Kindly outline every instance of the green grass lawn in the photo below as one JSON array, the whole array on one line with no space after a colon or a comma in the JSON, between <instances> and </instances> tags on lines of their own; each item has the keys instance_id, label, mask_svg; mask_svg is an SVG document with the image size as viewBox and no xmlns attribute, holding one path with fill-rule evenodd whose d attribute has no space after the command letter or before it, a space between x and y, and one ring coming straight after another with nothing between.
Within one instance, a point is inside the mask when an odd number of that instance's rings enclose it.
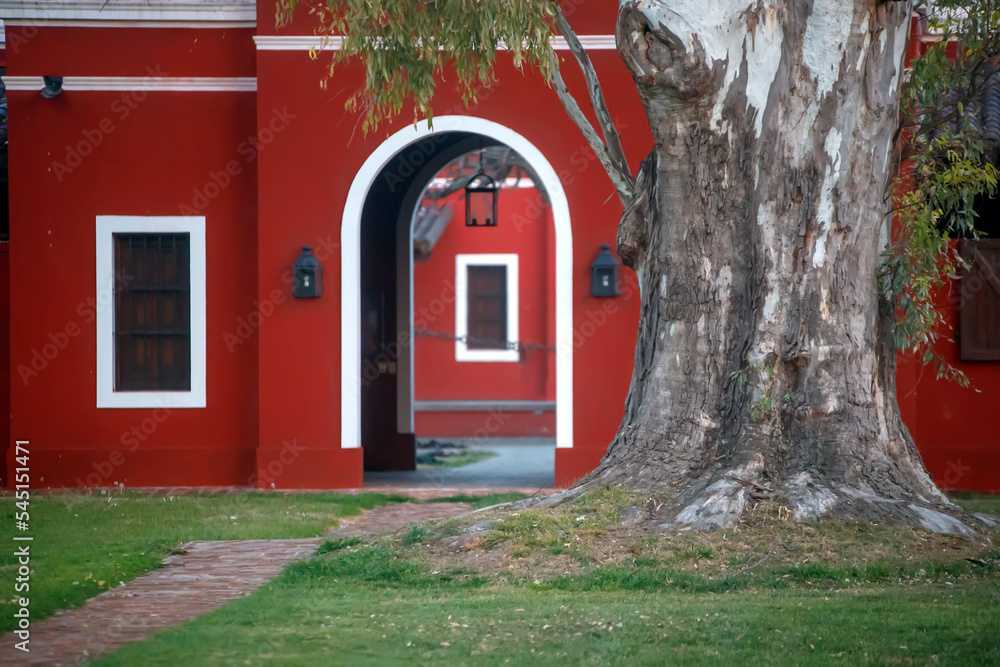
<instances>
[{"instance_id":1,"label":"green grass lawn","mask_svg":"<svg viewBox=\"0 0 1000 667\"><path fill-rule=\"evenodd\" d=\"M787 582L779 573L749 578L725 591L689 592L660 579L659 585L636 587L621 579L593 590L593 577L566 578L560 586L489 582L482 579L433 575L379 547L347 548L289 567L278 579L252 595L197 620L125 648L97 663L103 665L260 665L319 665L334 664L369 665L442 663L464 665L585 664L663 665L668 664L916 664L987 665L1000 663L1000 581L996 570L967 577L946 575L927 581L840 582L816 585Z\"/></svg>"},{"instance_id":2,"label":"green grass lawn","mask_svg":"<svg viewBox=\"0 0 1000 667\"><path fill-rule=\"evenodd\" d=\"M996 517L1000 517L1000 494L988 494L958 493L952 495L952 501L968 511L988 514Z\"/></svg>"},{"instance_id":3,"label":"green grass lawn","mask_svg":"<svg viewBox=\"0 0 1000 667\"><path fill-rule=\"evenodd\" d=\"M104 495L33 496L30 501L31 569L30 593L32 620L39 620L59 609L80 605L88 598L159 566L164 558L181 543L192 540L219 540L312 537L321 535L341 517L403 498L373 494L350 495L333 493L288 495L258 493L153 497L131 493ZM10 587L0 604L0 633L14 628L13 614L3 611L12 596L17 560L13 553L14 497L0 497L0 540L6 546L0 553L0 580Z\"/></svg>"},{"instance_id":4,"label":"green grass lawn","mask_svg":"<svg viewBox=\"0 0 1000 667\"><path fill-rule=\"evenodd\" d=\"M99 660L100 665L328 665L446 664L469 665L577 664L684 665L865 664L1000 665L1000 549L985 540L973 543L899 527L830 521L815 525L795 524L764 506L743 526L719 534L629 535L617 521L620 509L636 498L613 490L593 493L556 510L487 511L476 516L441 521L390 537L328 541L311 560L290 565L277 579L247 598ZM492 533L459 552L441 547L442 541L461 536L462 527L489 517L498 518ZM970 510L997 512L997 498L961 499Z\"/></svg>"}]
</instances>

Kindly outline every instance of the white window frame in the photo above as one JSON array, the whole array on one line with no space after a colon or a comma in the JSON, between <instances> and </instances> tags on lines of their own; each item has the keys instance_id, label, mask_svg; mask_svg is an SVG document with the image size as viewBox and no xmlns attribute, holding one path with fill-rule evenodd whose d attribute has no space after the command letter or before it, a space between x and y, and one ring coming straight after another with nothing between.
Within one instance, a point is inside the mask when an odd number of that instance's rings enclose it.
<instances>
[{"instance_id":1,"label":"white window frame","mask_svg":"<svg viewBox=\"0 0 1000 667\"><path fill-rule=\"evenodd\" d=\"M199 216L96 216L96 249L97 403L97 408L206 408L207 346L206 268L205 217ZM113 235L117 233L188 233L190 238L190 315L191 387L189 391L115 391L114 384L115 359L114 340L115 282Z\"/></svg>"},{"instance_id":2,"label":"white window frame","mask_svg":"<svg viewBox=\"0 0 1000 667\"><path fill-rule=\"evenodd\" d=\"M520 352L515 349L502 350L498 349L469 349L463 339L467 334L468 300L468 267L473 266L491 266L502 265L506 266L507 286L507 341L517 341L519 334L518 323L519 303L518 254L456 254L456 286L455 333L456 337L455 356L457 362L520 362Z\"/></svg>"}]
</instances>

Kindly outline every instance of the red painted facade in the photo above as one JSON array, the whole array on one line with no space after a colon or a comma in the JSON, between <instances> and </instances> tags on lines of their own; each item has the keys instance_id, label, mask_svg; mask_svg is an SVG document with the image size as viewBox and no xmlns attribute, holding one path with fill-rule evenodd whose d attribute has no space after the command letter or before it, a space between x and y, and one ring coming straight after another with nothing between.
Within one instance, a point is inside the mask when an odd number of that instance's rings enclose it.
<instances>
[{"instance_id":1,"label":"red painted facade","mask_svg":"<svg viewBox=\"0 0 1000 667\"><path fill-rule=\"evenodd\" d=\"M342 488L362 485L362 448L342 440L341 323L342 216L354 178L386 138L413 125L407 117L365 137L342 106L362 75L356 66L342 66L326 91L317 85L327 62L310 60L306 49L256 50L253 35L276 35L273 3L260 0L256 28L7 26L8 76L156 77L155 85L118 89L71 90L48 101L31 89L8 90L10 113L10 438L30 439L35 486L253 485L282 488ZM95 218L100 215L204 215L207 233L207 408L162 410L96 408L95 251ZM548 86L499 57L496 85L470 110L445 86L435 101L435 115L469 115L493 121L523 136L551 163L566 193L572 227L573 442L556 453L556 483L567 485L596 466L618 428L631 372L639 299L634 276L626 271L622 297L598 300L589 294L590 266L602 243L613 243L621 207L604 172ZM959 364L982 394L935 381L904 363L900 370L899 393L912 433L938 483L955 488L1000 490L1000 435L980 420L1000 390L1000 364ZM462 376L451 343L417 339L415 363L416 400L497 399L554 400L553 359L491 365L478 381ZM520 234L509 236L515 225L504 225L489 243L488 252L517 252L521 258L522 321L521 339L551 342L554 326L551 254L556 246L548 213ZM652 145L649 128L630 76L613 48L591 52L634 168ZM453 257L485 239L453 223L435 251L440 256L414 269L417 306L430 295L419 290L454 276ZM290 268L305 243L324 264L324 293L320 299L290 299ZM569 1L570 19L581 35L613 34L617 4ZM177 77L253 78L257 90L164 90ZM550 422L521 413L505 424L518 433L555 428ZM473 431L483 415L449 415L449 429ZM570 89L586 97L581 77L569 66L566 77ZM444 428L428 413L417 413L417 430ZM280 35L310 35L307 15ZM524 193L503 195L501 206L517 208ZM545 286L536 305L525 291L533 282ZM442 314L441 330L455 330Z\"/></svg>"},{"instance_id":2,"label":"red painted facade","mask_svg":"<svg viewBox=\"0 0 1000 667\"><path fill-rule=\"evenodd\" d=\"M256 444L257 342L253 337L230 352L221 335L251 310L256 294L256 169L248 162L220 188L212 176L238 155L235 148L255 133L254 94L234 92L87 91L46 100L35 91L7 90L9 108L17 109L10 123L10 305L13 323L10 340L12 434L31 441L32 478L38 486L190 485L247 483L253 473ZM95 301L102 297L95 288L95 220L98 215L182 215L187 207L206 216L209 257L207 280L210 373L206 409L142 410L97 408L95 400ZM137 40L128 30L6 27L9 44L22 43L21 49L9 49L8 74L18 76L71 67L91 75L118 74L122 68L109 60L87 63L86 53L122 53ZM165 29L152 35L165 70L179 70L199 33ZM74 46L57 67L46 47L52 30L52 41L68 41ZM252 58L252 44L245 30L242 42L232 42ZM234 67L217 73L244 74L247 70Z\"/></svg>"}]
</instances>

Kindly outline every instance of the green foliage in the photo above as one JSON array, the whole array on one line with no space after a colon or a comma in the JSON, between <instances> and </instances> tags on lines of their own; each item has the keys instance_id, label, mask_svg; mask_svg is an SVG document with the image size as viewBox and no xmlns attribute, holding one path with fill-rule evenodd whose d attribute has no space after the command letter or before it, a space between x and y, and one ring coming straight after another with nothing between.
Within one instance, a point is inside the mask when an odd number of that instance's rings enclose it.
<instances>
[{"instance_id":1,"label":"green foliage","mask_svg":"<svg viewBox=\"0 0 1000 667\"><path fill-rule=\"evenodd\" d=\"M357 537L352 537L348 538L338 538L325 540L318 548L316 552L319 555L330 553L361 544L362 540Z\"/></svg>"},{"instance_id":2,"label":"green foliage","mask_svg":"<svg viewBox=\"0 0 1000 667\"><path fill-rule=\"evenodd\" d=\"M936 0L934 12L929 16L929 28L940 32L943 38L912 63L910 75L903 87L901 101L902 118L901 137L907 144L901 156L905 162L895 181L896 210L894 239L886 257L884 277L893 296L896 313L896 347L915 353L925 364L932 364L938 375L968 385L966 377L943 359L934 347L946 329L934 299L944 285L956 276L963 263L951 241L955 236L978 237L973 202L977 196L994 196L997 191L997 169L989 160L995 148L984 137L978 100L989 72L988 61L1000 53L1000 4L995 0Z\"/></svg>"},{"instance_id":3,"label":"green foliage","mask_svg":"<svg viewBox=\"0 0 1000 667\"><path fill-rule=\"evenodd\" d=\"M751 419L756 422L762 422L772 415L778 407L774 398L775 381L777 372L777 360L773 365L758 361L749 363L741 369L731 374L730 377L736 381L738 389L742 392L748 385L752 379L756 378L756 391L758 396L751 406L750 411ZM783 395L784 407L790 406L794 399L794 394L789 390Z\"/></svg>"},{"instance_id":4,"label":"green foliage","mask_svg":"<svg viewBox=\"0 0 1000 667\"><path fill-rule=\"evenodd\" d=\"M528 66L536 68L550 81L557 62L549 43L553 30L554 4L548 0L327 0L310 6L310 12L318 21L320 35L343 38L340 50L331 51L331 65L321 84L325 88L336 66L357 57L365 69L365 84L348 99L347 109L364 112L363 132L374 131L383 122L400 114L409 105L416 121L422 117L433 118L431 103L438 79L445 79L454 72L455 88L467 105L476 102L479 89L493 83L498 47L504 46L518 69ZM280 26L290 23L300 0L278 0L276 22ZM313 51L310 57L319 58L319 52Z\"/></svg>"}]
</instances>

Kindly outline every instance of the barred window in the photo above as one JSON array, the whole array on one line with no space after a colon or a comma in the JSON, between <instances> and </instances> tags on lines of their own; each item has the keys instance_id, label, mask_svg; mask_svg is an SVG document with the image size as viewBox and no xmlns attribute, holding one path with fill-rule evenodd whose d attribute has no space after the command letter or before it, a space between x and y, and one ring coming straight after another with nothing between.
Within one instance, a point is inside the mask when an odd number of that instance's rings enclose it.
<instances>
[{"instance_id":1,"label":"barred window","mask_svg":"<svg viewBox=\"0 0 1000 667\"><path fill-rule=\"evenodd\" d=\"M191 391L191 270L190 233L114 233L114 350L115 358L114 390L118 392L166 390L171 391Z\"/></svg>"},{"instance_id":2,"label":"barred window","mask_svg":"<svg viewBox=\"0 0 1000 667\"><path fill-rule=\"evenodd\" d=\"M508 341L507 312L507 265L471 265L467 267L468 275L468 325L468 349L506 349Z\"/></svg>"},{"instance_id":3,"label":"barred window","mask_svg":"<svg viewBox=\"0 0 1000 667\"><path fill-rule=\"evenodd\" d=\"M1000 240L992 239L968 240L963 238L960 242L960 252L970 267L963 274L961 281L960 324L960 348L962 361L1000 361Z\"/></svg>"},{"instance_id":4,"label":"barred window","mask_svg":"<svg viewBox=\"0 0 1000 667\"><path fill-rule=\"evenodd\" d=\"M507 346L518 340L519 324L518 301L518 256L514 254L456 254L456 316L455 320L456 346L456 360L466 362L520 362L520 350Z\"/></svg>"}]
</instances>

